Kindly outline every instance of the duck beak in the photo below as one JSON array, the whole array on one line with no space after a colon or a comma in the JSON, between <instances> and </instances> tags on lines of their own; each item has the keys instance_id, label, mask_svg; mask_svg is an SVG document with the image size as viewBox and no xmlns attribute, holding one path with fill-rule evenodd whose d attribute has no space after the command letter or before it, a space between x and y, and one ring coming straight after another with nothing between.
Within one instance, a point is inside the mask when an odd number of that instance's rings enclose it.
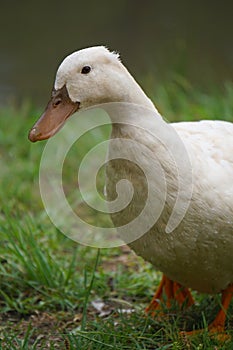
<instances>
[{"instance_id":1,"label":"duck beak","mask_svg":"<svg viewBox=\"0 0 233 350\"><path fill-rule=\"evenodd\" d=\"M49 138L58 132L64 124L67 119L70 116L78 110L80 103L71 101L65 84L61 89L55 90L52 92L52 96L45 110L45 111L39 119L32 128L29 133L28 137L30 141L34 142L47 139Z\"/></svg>"}]
</instances>

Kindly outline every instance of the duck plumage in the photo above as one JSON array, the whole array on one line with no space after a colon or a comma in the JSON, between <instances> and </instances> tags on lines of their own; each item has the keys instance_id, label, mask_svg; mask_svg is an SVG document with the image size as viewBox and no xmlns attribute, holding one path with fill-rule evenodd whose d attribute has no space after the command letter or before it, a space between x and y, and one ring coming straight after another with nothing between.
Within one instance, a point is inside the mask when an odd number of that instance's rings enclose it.
<instances>
[{"instance_id":1,"label":"duck plumage","mask_svg":"<svg viewBox=\"0 0 233 350\"><path fill-rule=\"evenodd\" d=\"M116 146L119 152L125 148L125 140L143 145L144 149L128 146L129 159L140 163L148 169L158 159L165 175L167 192L164 199L160 190L164 185L158 168L154 167L153 190L154 205L150 207L150 211L144 218L145 223L152 216L157 204L164 201L164 206L156 222L142 235L133 240L127 241L132 249L146 260L150 262L167 276L167 280L175 281L183 286L207 293L217 293L227 289L233 282L233 184L232 180L233 170L233 123L221 121L182 122L168 124L161 118L153 104L120 61L118 56L103 47L94 47L78 51L65 58L58 70L55 82L55 92L49 105L43 116L30 131L29 138L33 141L49 138L63 125L68 116L76 111L99 105L107 111L112 121L112 130L111 139L120 140L117 146L110 144L109 155L114 155ZM107 176L106 185L108 200L116 199L116 183L122 179L128 179L134 186L135 192L132 201L127 208L111 215L115 227L122 226L140 214L147 197L147 183L139 167L128 160L117 159L108 163L106 171ZM175 204L179 186L177 179L178 174L186 181L186 174L191 176L191 183L187 182L187 192L190 196L184 216L171 232L166 232L166 226ZM180 175L168 152L177 153L181 143L184 147L191 171L186 173L185 164ZM177 140L166 149L166 132L177 135ZM90 67L90 72L83 74L81 69L85 66ZM146 113L136 113L137 108L143 108ZM63 105L66 106L66 113L61 117ZM59 113L59 123L53 116ZM221 327L226 319L221 315ZM64 90L66 95L66 103L63 104ZM153 114L152 118L147 118L147 114ZM146 131L154 129L151 135ZM181 155L176 157L182 162Z\"/></svg>"}]
</instances>

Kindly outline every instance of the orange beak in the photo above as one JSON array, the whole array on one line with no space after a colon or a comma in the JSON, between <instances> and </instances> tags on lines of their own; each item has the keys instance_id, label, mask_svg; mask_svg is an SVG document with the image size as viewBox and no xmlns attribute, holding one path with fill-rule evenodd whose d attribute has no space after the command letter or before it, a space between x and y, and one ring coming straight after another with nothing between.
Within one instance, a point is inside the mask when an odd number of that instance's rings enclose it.
<instances>
[{"instance_id":1,"label":"orange beak","mask_svg":"<svg viewBox=\"0 0 233 350\"><path fill-rule=\"evenodd\" d=\"M47 139L49 138L59 131L64 124L67 119L70 116L78 110L80 103L71 101L69 96L65 84L61 89L53 91L51 100L49 102L44 113L35 124L30 131L28 137L30 141L34 142Z\"/></svg>"}]
</instances>

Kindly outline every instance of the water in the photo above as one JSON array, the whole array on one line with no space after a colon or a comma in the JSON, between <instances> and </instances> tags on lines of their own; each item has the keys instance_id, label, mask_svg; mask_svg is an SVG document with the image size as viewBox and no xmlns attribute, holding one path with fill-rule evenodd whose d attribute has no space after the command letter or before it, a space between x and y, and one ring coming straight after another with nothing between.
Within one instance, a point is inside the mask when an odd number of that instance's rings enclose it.
<instances>
[{"instance_id":1,"label":"water","mask_svg":"<svg viewBox=\"0 0 233 350\"><path fill-rule=\"evenodd\" d=\"M169 75L174 70L184 75L193 82L202 83L208 81L220 83L225 80L231 80L233 76L233 23L232 19L233 7L233 1L218 2L213 0L201 1L197 0L193 1L180 0L176 1L161 0L142 2L138 0L119 0L112 2L105 0L97 2L90 0L86 2L74 0L64 2L39 0L39 2L10 0L6 1L1 1L0 23L0 104L7 102L13 97L17 99L31 99L36 103L44 105L48 98L53 82L56 69L63 57L73 51L83 47L102 44L106 45L111 49L121 52L122 59L139 82L142 77L146 77L155 84Z\"/></svg>"}]
</instances>

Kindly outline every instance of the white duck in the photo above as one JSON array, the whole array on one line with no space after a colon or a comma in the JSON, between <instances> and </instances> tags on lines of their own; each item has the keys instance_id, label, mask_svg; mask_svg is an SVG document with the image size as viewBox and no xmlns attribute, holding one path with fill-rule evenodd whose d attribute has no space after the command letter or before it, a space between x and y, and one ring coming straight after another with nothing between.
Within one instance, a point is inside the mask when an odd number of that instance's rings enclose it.
<instances>
[{"instance_id":1,"label":"white duck","mask_svg":"<svg viewBox=\"0 0 233 350\"><path fill-rule=\"evenodd\" d=\"M102 104L103 108L108 112L112 121L112 139L131 140L144 146L144 150L129 148L130 157L136 162L138 160L144 165L152 164L155 158L159 161L166 178L167 192L163 208L154 225L149 225L146 233L134 240L126 240L134 251L164 273L161 283L147 311L152 312L158 307L158 301L165 292L168 306L173 298L181 304L187 298L189 306L194 302L188 288L207 293L222 293L222 308L213 322L208 328L212 331L223 331L227 309L231 300L233 291L233 124L219 121L186 122L167 124L159 115L153 104L120 61L117 54L109 52L105 47L100 46L80 50L65 58L58 69L51 100L44 113L30 131L29 138L32 142L49 138L59 130L70 115L77 111ZM107 166L107 190L109 200L116 198L115 188L118 181L123 178L127 178L133 183L135 191L131 204L124 210L112 215L113 224L118 227L137 217L143 208L147 197L147 184L138 167L125 160L118 159ZM175 161L182 163L182 155L179 150L181 143L185 149L184 158L190 159L191 171L192 188L187 186L179 198L182 207L182 197L184 202L183 215L178 223L174 224L169 234L166 228L178 195L179 183ZM155 211L159 211L159 206L163 201L160 186L164 188L164 180L155 172L152 179L154 209L150 204L150 213L144 216L144 224L148 221ZM190 174L181 163L183 181ZM145 111L145 115L139 117L135 110ZM179 136L169 143L172 132ZM114 145L108 152L114 154ZM160 168L150 166L153 171ZM173 153L173 162L170 153L171 149ZM120 152L121 142L117 147ZM153 130L152 135L147 130ZM109 108L111 102L115 102Z\"/></svg>"}]
</instances>

